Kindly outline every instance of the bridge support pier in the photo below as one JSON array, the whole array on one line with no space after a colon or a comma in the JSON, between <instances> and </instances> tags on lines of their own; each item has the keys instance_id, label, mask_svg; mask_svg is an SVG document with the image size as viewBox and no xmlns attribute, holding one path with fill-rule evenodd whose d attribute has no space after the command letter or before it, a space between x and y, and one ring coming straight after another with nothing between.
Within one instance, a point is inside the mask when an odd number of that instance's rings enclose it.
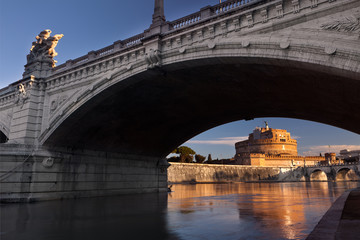
<instances>
[{"instance_id":1,"label":"bridge support pier","mask_svg":"<svg viewBox=\"0 0 360 240\"><path fill-rule=\"evenodd\" d=\"M90 151L85 150L79 151L73 151L62 149L48 149L43 147L35 148L31 146L14 144L2 144L0 147L0 179L1 184L0 193L0 202L28 202L72 198L106 196L111 195L152 192L163 192L167 191L167 170L168 164L165 160L149 157Z\"/></svg>"}]
</instances>

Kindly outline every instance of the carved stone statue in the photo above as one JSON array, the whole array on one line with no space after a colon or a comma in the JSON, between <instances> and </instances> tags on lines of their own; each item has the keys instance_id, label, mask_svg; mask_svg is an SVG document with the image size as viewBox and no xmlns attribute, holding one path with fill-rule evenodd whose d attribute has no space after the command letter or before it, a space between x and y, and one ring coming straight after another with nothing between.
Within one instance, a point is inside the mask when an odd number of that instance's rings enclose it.
<instances>
[{"instance_id":1,"label":"carved stone statue","mask_svg":"<svg viewBox=\"0 0 360 240\"><path fill-rule=\"evenodd\" d=\"M31 64L30 63L39 61L40 62L47 62L51 63L51 67L55 67L55 63L58 62L53 59L57 54L55 50L55 48L58 42L63 36L63 34L57 34L53 36L50 36L51 32L51 30L47 29L43 31L37 36L36 37L36 41L32 43L32 46L30 50L30 54L27 57L27 64Z\"/></svg>"},{"instance_id":2,"label":"carved stone statue","mask_svg":"<svg viewBox=\"0 0 360 240\"><path fill-rule=\"evenodd\" d=\"M360 28L360 14L355 14L357 15L351 15L346 17L338 18L340 19L335 19L331 21L321 25L321 28L325 30L329 30L347 32L354 32L359 30Z\"/></svg>"}]
</instances>

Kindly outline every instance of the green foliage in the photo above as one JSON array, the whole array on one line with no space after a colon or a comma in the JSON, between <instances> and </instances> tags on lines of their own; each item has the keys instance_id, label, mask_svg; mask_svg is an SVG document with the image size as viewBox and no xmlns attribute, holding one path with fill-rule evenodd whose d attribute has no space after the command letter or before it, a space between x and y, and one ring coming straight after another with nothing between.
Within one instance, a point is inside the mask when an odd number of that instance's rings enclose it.
<instances>
[{"instance_id":1,"label":"green foliage","mask_svg":"<svg viewBox=\"0 0 360 240\"><path fill-rule=\"evenodd\" d=\"M196 154L195 157L196 162L199 163L203 163L205 161L206 157L199 154Z\"/></svg>"},{"instance_id":2,"label":"green foliage","mask_svg":"<svg viewBox=\"0 0 360 240\"><path fill-rule=\"evenodd\" d=\"M193 163L193 155L188 154L190 155L181 154L180 157L180 162L185 163Z\"/></svg>"},{"instance_id":3,"label":"green foliage","mask_svg":"<svg viewBox=\"0 0 360 240\"><path fill-rule=\"evenodd\" d=\"M195 153L195 151L190 148L186 146L181 146L177 148L171 153L181 154L190 155L194 155Z\"/></svg>"},{"instance_id":4,"label":"green foliage","mask_svg":"<svg viewBox=\"0 0 360 240\"><path fill-rule=\"evenodd\" d=\"M170 162L179 162L180 161L180 157L177 156L173 156L167 159L169 163Z\"/></svg>"},{"instance_id":5,"label":"green foliage","mask_svg":"<svg viewBox=\"0 0 360 240\"><path fill-rule=\"evenodd\" d=\"M196 152L190 148L186 146L181 146L177 148L171 153L179 154L180 155L179 160L180 162L187 163L192 163L193 161L193 155L197 153Z\"/></svg>"}]
</instances>

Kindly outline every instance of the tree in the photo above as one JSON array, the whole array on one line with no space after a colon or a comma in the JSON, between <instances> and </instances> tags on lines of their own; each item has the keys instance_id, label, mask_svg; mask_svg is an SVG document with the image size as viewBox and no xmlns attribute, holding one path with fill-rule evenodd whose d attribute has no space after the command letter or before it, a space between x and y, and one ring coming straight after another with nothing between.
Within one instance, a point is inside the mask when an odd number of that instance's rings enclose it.
<instances>
[{"instance_id":1,"label":"tree","mask_svg":"<svg viewBox=\"0 0 360 240\"><path fill-rule=\"evenodd\" d=\"M181 146L177 148L171 153L180 154L180 162L186 162L191 163L193 160L193 155L196 154L195 151L190 148L186 146Z\"/></svg>"},{"instance_id":2,"label":"tree","mask_svg":"<svg viewBox=\"0 0 360 240\"><path fill-rule=\"evenodd\" d=\"M203 163L205 161L206 157L199 154L196 154L195 157L196 162L199 163Z\"/></svg>"},{"instance_id":3,"label":"tree","mask_svg":"<svg viewBox=\"0 0 360 240\"><path fill-rule=\"evenodd\" d=\"M212 158L210 153L208 156L207 163L210 164L212 163Z\"/></svg>"},{"instance_id":4,"label":"tree","mask_svg":"<svg viewBox=\"0 0 360 240\"><path fill-rule=\"evenodd\" d=\"M186 155L184 156L182 155L180 155L180 161L181 161L185 163L193 163L193 155ZM182 158L182 157L183 156L183 159Z\"/></svg>"},{"instance_id":5,"label":"tree","mask_svg":"<svg viewBox=\"0 0 360 240\"><path fill-rule=\"evenodd\" d=\"M181 159L177 156L173 156L167 159L169 163L170 162L179 162L180 160Z\"/></svg>"}]
</instances>

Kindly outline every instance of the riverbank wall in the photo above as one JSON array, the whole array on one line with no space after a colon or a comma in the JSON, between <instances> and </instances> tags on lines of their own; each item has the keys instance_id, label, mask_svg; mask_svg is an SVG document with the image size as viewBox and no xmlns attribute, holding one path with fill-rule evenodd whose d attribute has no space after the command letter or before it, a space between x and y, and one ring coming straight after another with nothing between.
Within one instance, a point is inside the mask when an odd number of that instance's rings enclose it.
<instances>
[{"instance_id":1,"label":"riverbank wall","mask_svg":"<svg viewBox=\"0 0 360 240\"><path fill-rule=\"evenodd\" d=\"M170 163L171 165L168 169L168 181L171 183L205 183L228 182L243 182L266 181L305 181L305 172L303 168L279 167L270 167L235 165L202 164L186 163Z\"/></svg>"}]
</instances>

